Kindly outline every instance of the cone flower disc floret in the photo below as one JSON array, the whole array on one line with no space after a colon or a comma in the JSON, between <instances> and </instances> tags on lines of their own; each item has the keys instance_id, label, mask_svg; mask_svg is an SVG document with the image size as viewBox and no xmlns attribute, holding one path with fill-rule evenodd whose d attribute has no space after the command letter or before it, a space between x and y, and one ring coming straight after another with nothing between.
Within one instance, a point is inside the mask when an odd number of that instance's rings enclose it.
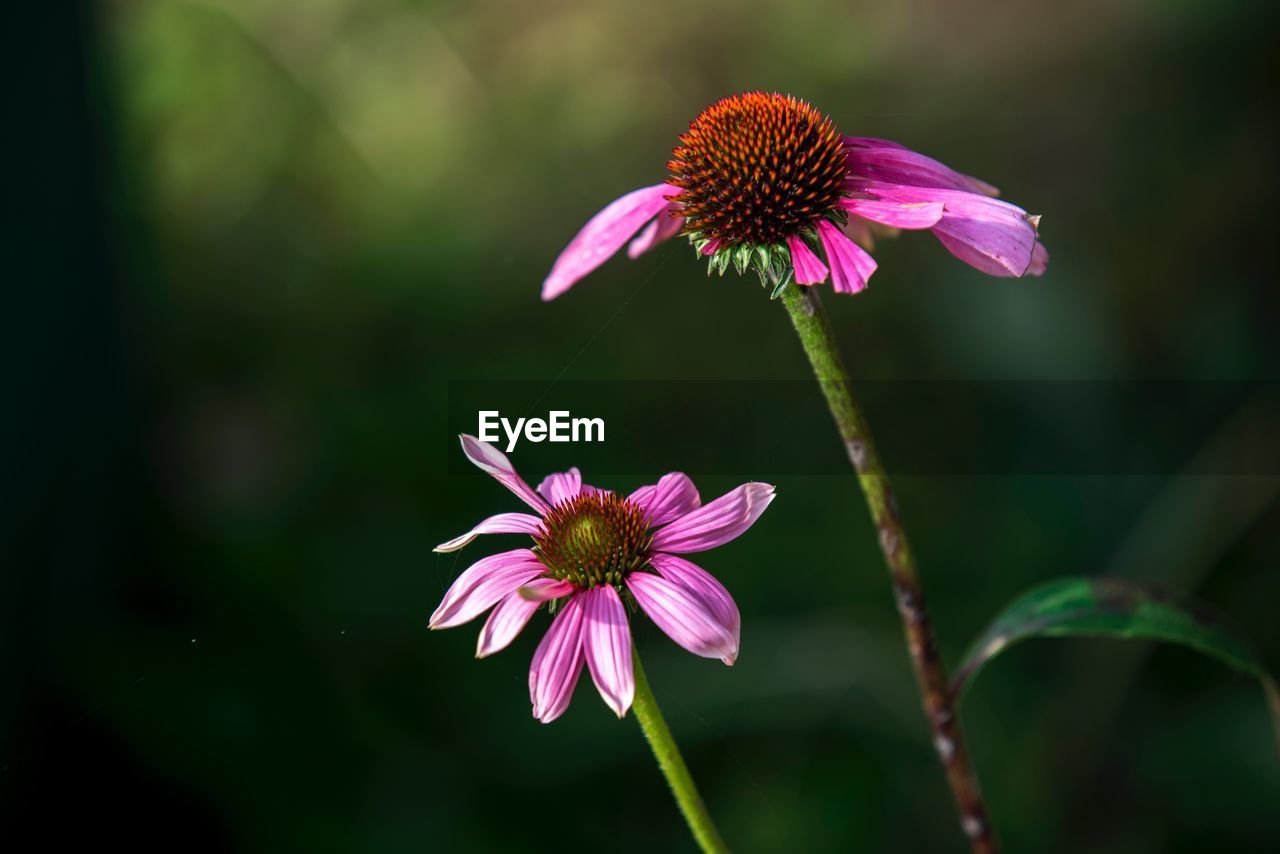
<instances>
[{"instance_id":1,"label":"cone flower disc floret","mask_svg":"<svg viewBox=\"0 0 1280 854\"><path fill-rule=\"evenodd\" d=\"M775 93L753 92L726 97L697 115L672 152L667 181L624 194L595 215L560 254L542 286L545 301L561 295L627 244L632 259L677 234L685 235L714 271L754 269L775 294L791 282L812 286L829 280L837 293L859 293L878 266L867 250L873 248L873 231L929 230L954 256L983 272L1004 278L1043 274L1049 255L1038 239L1039 217L997 198L997 189L892 141L842 135L832 120L799 98Z\"/></svg>"},{"instance_id":2,"label":"cone flower disc floret","mask_svg":"<svg viewBox=\"0 0 1280 854\"><path fill-rule=\"evenodd\" d=\"M532 546L485 557L466 569L451 586L429 621L432 629L456 627L490 611L477 642L477 657L483 658L509 646L544 602L555 617L534 653L528 682L534 717L547 724L566 710L584 664L605 703L621 718L630 709L635 691L630 624L624 599L630 599L673 641L696 655L734 664L740 644L740 614L729 592L713 576L681 555L705 551L733 540L753 525L774 498L774 486L749 482L704 505L693 482L683 473L666 474L656 484L642 487L626 496L584 484L578 469L550 475L532 490L498 449L465 434L460 438L465 456L523 500L535 513L502 513L484 520L466 533L435 548L437 552L458 551L481 534L511 533L531 535Z\"/></svg>"}]
</instances>

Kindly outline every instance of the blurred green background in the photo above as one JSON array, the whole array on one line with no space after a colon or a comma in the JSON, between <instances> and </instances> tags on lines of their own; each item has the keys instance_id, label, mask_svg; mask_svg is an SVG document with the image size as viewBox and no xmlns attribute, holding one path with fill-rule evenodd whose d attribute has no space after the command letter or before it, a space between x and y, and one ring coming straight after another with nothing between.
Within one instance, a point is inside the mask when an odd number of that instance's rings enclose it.
<instances>
[{"instance_id":1,"label":"blurred green background","mask_svg":"<svg viewBox=\"0 0 1280 854\"><path fill-rule=\"evenodd\" d=\"M633 720L616 721L585 683L563 719L545 727L530 718L525 674L544 616L504 654L474 661L475 627L429 634L425 620L452 578L493 543L438 557L431 547L514 501L489 479L458 474L445 411L449 380L804 379L807 365L782 312L750 279L708 279L684 245L671 244L635 263L616 259L557 303L541 305L537 290L555 255L590 214L623 191L658 181L674 138L705 104L737 89L777 89L809 98L850 134L890 137L1000 185L1007 198L1039 214L1053 261L1043 280L987 280L920 235L883 243L870 291L827 302L853 372L864 379L1274 379L1276 375L1276 4L1266 2L543 3L382 0L122 0L104 4L11 4L6 55L15 85L9 186L11 415L6 419L0 795L10 833L37 831L47 843L121 840L149 848L336 851L691 850L692 846ZM777 482L780 498L750 534L701 561L731 588L744 614L743 655L732 670L685 654L641 620L636 634L656 691L715 816L738 851L961 851L963 845L918 706L887 581L860 498L847 476L789 477L744 430L740 476L699 478L704 497L751 478ZM1097 641L1039 641L1011 651L983 674L964 712L992 815L1010 852L1280 851L1280 766L1257 685L1185 650ZM1147 476L907 477L897 484L949 664L1001 605L1030 584L1062 574L1116 574L1163 583L1219 606L1280 664L1277 477L1182 477L1172 472ZM834 442L834 435L790 435L779 412L777 442ZM602 485L630 490L657 472ZM1159 419L1123 428L1161 434ZM652 442L680 425L651 424Z\"/></svg>"}]
</instances>

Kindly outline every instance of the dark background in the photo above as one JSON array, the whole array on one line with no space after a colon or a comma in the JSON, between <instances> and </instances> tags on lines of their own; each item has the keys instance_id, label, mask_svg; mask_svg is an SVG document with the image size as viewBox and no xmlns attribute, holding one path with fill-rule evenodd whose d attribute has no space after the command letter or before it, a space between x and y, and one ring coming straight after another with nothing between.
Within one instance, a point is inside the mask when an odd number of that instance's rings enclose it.
<instances>
[{"instance_id":1,"label":"dark background","mask_svg":"<svg viewBox=\"0 0 1280 854\"><path fill-rule=\"evenodd\" d=\"M633 721L617 721L584 684L564 718L547 727L530 719L525 674L544 616L504 654L473 661L475 626L429 635L425 620L454 576L493 543L438 557L430 548L515 501L487 478L461 474L446 405L450 381L804 380L807 366L781 311L750 279L714 279L676 242L635 263L617 259L553 305L538 302L538 287L556 253L590 214L621 192L660 180L673 138L706 103L735 90L768 87L810 98L848 133L890 137L1000 185L1009 199L1039 214L1053 261L1043 280L990 280L955 261L924 234L882 243L870 291L827 301L849 364L866 381L1102 380L1117 390L1116 436L1186 434L1168 408L1123 406L1126 382L1276 379L1276 11L1266 2L538 4L385 0L121 2L7 5L4 35L10 90L5 208L8 409L3 428L3 572L0 576L0 823L9 839L34 831L46 843L122 841L139 848L341 851L691 850L691 844ZM749 535L701 561L731 588L744 614L742 658L732 670L685 654L641 620L636 633L657 693L724 834L739 851L963 850L916 699L874 534L849 478L779 471L770 443L829 443L817 393L704 439L739 469L698 478L708 498L750 478L777 482L779 499ZM1280 768L1258 686L1184 649L1101 641L1036 641L1008 653L983 674L964 713L993 816L1009 851L1278 851ZM1182 466L1025 470L1016 440L996 472L905 473L897 484L948 663L1008 599L1035 582L1065 574L1114 574L1161 583L1217 605L1251 636L1273 668L1280 659L1277 487L1274 469L1222 477L1197 463L1243 423L1274 436L1275 410L1247 401L1200 430ZM668 463L600 484L627 490L672 469L699 470L697 449L676 418L629 431L640 457ZM514 454L528 480L577 461L572 445Z\"/></svg>"}]
</instances>

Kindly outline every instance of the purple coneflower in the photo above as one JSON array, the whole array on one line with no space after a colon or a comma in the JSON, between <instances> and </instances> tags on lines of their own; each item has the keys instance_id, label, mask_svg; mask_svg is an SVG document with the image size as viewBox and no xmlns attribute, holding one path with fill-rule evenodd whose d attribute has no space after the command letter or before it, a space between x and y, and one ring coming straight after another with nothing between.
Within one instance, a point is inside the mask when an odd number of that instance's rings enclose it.
<instances>
[{"instance_id":1,"label":"purple coneflower","mask_svg":"<svg viewBox=\"0 0 1280 854\"><path fill-rule=\"evenodd\" d=\"M694 654L733 664L739 651L740 615L731 595L717 579L680 555L708 550L737 538L755 522L774 498L773 485L748 482L704 506L692 481L682 473L667 474L654 485L643 486L626 497L583 484L578 468L551 475L531 490L503 453L471 436L461 436L466 456L538 513L504 513L486 519L465 534L436 547L437 553L459 550L482 533L521 533L533 536L533 547L504 552L479 560L457 578L430 619L431 629L458 626L493 608L478 638L477 657L485 657L510 645L542 603L549 603L556 617L534 653L528 681L534 717L547 724L565 712L584 664L606 704L621 718L631 706L635 691L630 627L623 597L629 597L675 642Z\"/></svg>"},{"instance_id":2,"label":"purple coneflower","mask_svg":"<svg viewBox=\"0 0 1280 854\"><path fill-rule=\"evenodd\" d=\"M724 98L697 116L674 149L666 182L629 192L595 215L561 253L543 284L543 300L559 296L617 252L629 240L628 255L634 258L677 233L686 235L698 252L709 257L709 269L722 273L732 264L740 274L751 267L777 293L793 279L800 285L817 285L829 277L837 293L858 293L878 266L863 246L870 248L870 225L892 229L928 229L960 260L990 275L1008 277L1042 274L1049 256L1037 237L1039 217L995 198L996 188L896 143L879 139L843 136L831 120L800 99L775 93L752 92Z\"/></svg>"}]
</instances>

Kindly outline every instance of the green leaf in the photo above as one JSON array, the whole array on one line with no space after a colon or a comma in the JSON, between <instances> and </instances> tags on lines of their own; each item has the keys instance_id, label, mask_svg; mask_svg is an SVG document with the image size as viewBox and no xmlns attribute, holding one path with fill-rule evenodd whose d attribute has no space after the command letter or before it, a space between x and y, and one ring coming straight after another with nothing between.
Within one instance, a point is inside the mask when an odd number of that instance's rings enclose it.
<instances>
[{"instance_id":1,"label":"green leaf","mask_svg":"<svg viewBox=\"0 0 1280 854\"><path fill-rule=\"evenodd\" d=\"M763 277L769 268L771 263L770 251L768 247L764 245L757 245L753 247L755 264L757 269Z\"/></svg>"},{"instance_id":2,"label":"green leaf","mask_svg":"<svg viewBox=\"0 0 1280 854\"><path fill-rule=\"evenodd\" d=\"M1260 680L1265 690L1280 744L1280 691L1252 646L1215 612L1200 603L1183 603L1159 589L1121 579L1070 577L1047 582L1028 591L1006 607L970 648L953 681L951 691L957 703L973 679L994 656L1018 642L1032 637L1063 637L1070 636L1160 640L1185 645Z\"/></svg>"},{"instance_id":3,"label":"green leaf","mask_svg":"<svg viewBox=\"0 0 1280 854\"><path fill-rule=\"evenodd\" d=\"M787 287L792 281L793 276L791 270L788 270L783 277L774 288L770 296L770 300L774 300L781 296Z\"/></svg>"}]
</instances>

